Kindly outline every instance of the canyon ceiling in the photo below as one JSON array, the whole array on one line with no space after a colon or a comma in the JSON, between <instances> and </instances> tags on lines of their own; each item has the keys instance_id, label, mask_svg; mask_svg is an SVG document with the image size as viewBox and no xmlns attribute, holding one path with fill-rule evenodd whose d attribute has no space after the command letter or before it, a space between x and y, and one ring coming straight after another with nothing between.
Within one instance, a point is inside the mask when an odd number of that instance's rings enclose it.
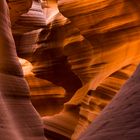
<instances>
[{"instance_id":1,"label":"canyon ceiling","mask_svg":"<svg viewBox=\"0 0 140 140\"><path fill-rule=\"evenodd\" d=\"M0 0L0 93L0 140L104 140L140 140L140 48L140 2L137 0Z\"/></svg>"}]
</instances>

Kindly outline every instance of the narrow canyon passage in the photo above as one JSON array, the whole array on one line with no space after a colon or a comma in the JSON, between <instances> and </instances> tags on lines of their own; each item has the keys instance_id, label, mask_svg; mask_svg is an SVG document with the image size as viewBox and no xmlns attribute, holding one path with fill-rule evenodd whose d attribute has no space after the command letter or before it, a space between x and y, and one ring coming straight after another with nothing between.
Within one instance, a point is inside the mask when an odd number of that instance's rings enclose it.
<instances>
[{"instance_id":1,"label":"narrow canyon passage","mask_svg":"<svg viewBox=\"0 0 140 140\"><path fill-rule=\"evenodd\" d=\"M140 3L136 0L59 0L1 0L0 3L0 86L0 140L93 140L126 140L139 140L140 138L140 83L140 26Z\"/></svg>"}]
</instances>

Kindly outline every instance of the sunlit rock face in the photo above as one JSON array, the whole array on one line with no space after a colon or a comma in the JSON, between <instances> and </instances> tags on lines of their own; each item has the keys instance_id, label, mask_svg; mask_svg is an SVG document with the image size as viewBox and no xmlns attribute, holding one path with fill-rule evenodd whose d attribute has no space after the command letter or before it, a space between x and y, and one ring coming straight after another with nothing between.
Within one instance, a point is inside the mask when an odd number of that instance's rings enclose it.
<instances>
[{"instance_id":1,"label":"sunlit rock face","mask_svg":"<svg viewBox=\"0 0 140 140\"><path fill-rule=\"evenodd\" d=\"M80 135L80 134L84 132L88 126L100 113L104 108L117 93L120 89L121 87L132 73L132 71L134 71L136 67L136 65L129 65L116 72L112 74L104 80L103 81L97 88L96 90L90 90L86 96L85 96L81 106L79 114L80 114L80 118L79 119L78 124L75 129L74 133L72 137L72 139L77 139Z\"/></svg>"},{"instance_id":2,"label":"sunlit rock face","mask_svg":"<svg viewBox=\"0 0 140 140\"><path fill-rule=\"evenodd\" d=\"M89 88L94 89L107 77L114 72L138 60L139 62L139 55L138 51L139 47L139 32L140 34L139 27L139 13L137 12L133 2L121 0L117 1L112 0L110 1L102 0L96 1L88 0L84 1L76 0L71 0L67 1L63 0L59 0L58 5L59 3L59 8L61 13L70 20L74 27L78 29L82 37L82 41L77 41L76 44L72 42L65 45L64 47L68 57L68 59L72 66L72 69L81 80L84 86L85 85L90 82ZM83 45L78 44L83 41ZM73 48L73 52L69 51ZM88 57L83 57L83 55L86 56ZM133 45L133 50L131 49ZM82 52L79 54L78 52ZM77 57L77 62L76 60Z\"/></svg>"},{"instance_id":3,"label":"sunlit rock face","mask_svg":"<svg viewBox=\"0 0 140 140\"><path fill-rule=\"evenodd\" d=\"M4 14L4 9L1 10L2 15L1 28L2 33L0 42L1 46L13 46L6 49L2 47L0 51L0 64L1 73L7 74L1 77L1 101L2 107L0 110L3 115L0 119L9 122L7 126L0 129L0 140L3 135L2 139L7 140L11 139L18 140L28 139L39 140L45 140L42 127L44 127L45 136L49 139L54 140L79 140L100 140L104 139L107 140L111 138L125 140L138 140L139 138L139 116L138 90L139 82L139 67L134 76L130 77L138 66L140 59L139 49L140 39L139 40L140 32L139 24L140 19L139 12L139 4L137 1L113 0L43 0L7 0L8 5L10 10L11 28L6 24L8 15ZM42 118L44 125L40 124L40 118L31 104L31 100L34 106ZM8 129L9 136L5 135L7 127L11 129ZM4 8L2 5L6 0L2 0L0 6ZM131 79L123 86L129 77ZM25 78L28 83L29 89L25 82ZM111 103L110 102L115 95L115 97ZM11 74L13 78L9 78ZM9 85L8 89L5 85Z\"/></svg>"},{"instance_id":4,"label":"sunlit rock face","mask_svg":"<svg viewBox=\"0 0 140 140\"><path fill-rule=\"evenodd\" d=\"M12 29L13 33L18 33L18 34L27 32L44 27L46 26L46 22L40 2L33 0L34 1L28 0L30 1L25 0L21 0L19 1L9 2L9 6L11 6L12 7L10 13L12 13L13 16L17 18L15 19L11 17L11 21L15 23L12 25ZM26 6L29 2L31 3L30 8L27 6ZM15 4L13 7L13 2ZM23 8L23 12L22 10L21 8ZM18 15L14 14L17 13ZM27 9L26 11L24 10ZM12 9L13 8L13 11Z\"/></svg>"},{"instance_id":5,"label":"sunlit rock face","mask_svg":"<svg viewBox=\"0 0 140 140\"><path fill-rule=\"evenodd\" d=\"M102 112L95 120L79 139L80 140L99 140L103 139L107 140L111 138L115 139L113 140L119 140L117 139L124 140L139 140L140 136L139 132L140 130L140 102L139 104L140 96L140 67L139 65L137 69L135 72L132 77L128 80L111 102Z\"/></svg>"},{"instance_id":6,"label":"sunlit rock face","mask_svg":"<svg viewBox=\"0 0 140 140\"><path fill-rule=\"evenodd\" d=\"M86 128L109 102L118 91L123 84L130 76L134 71L140 60L139 47L140 42L139 37L140 32L139 27L139 14L136 9L133 2L125 1L121 0L117 1L102 1L104 0L94 1L89 0L85 1L76 0L58 0L58 5L59 11L56 15L56 6L51 18L48 28L44 29L39 36L38 48L35 51L33 58L33 71L37 77L43 78L49 80L57 85L64 87L67 93L73 95L71 99L65 104L70 106L73 105L77 106L80 105L80 117L77 126L73 124L73 130L65 124L70 118L64 119L63 124L58 121L64 113L49 119L47 117L43 118L46 128L69 138L71 137L69 131L69 136L62 130L63 126L66 130L70 130L73 134L72 139L77 139L78 135ZM72 83L79 84L72 90ZM51 125L60 129L49 128ZM88 94L92 91L91 95Z\"/></svg>"},{"instance_id":7,"label":"sunlit rock face","mask_svg":"<svg viewBox=\"0 0 140 140\"><path fill-rule=\"evenodd\" d=\"M41 3L38 1L33 1L31 8L25 13L21 15L20 16L12 27L12 30L16 46L16 50L18 55L18 57L28 60L29 61L22 60L21 63L23 66L24 74L26 79L29 84L31 92L31 97L33 105L35 106L38 111L42 116L47 115L51 115L60 111L61 110L66 99L64 98L65 96L65 92L63 88L56 85L46 80L45 80L35 77L32 71L32 67L30 62L32 62L32 56L34 52L38 47L37 43L38 39L38 35L40 32L42 27L48 27L46 23L45 15L42 8L41 7ZM54 106L54 102L57 102L58 106ZM29 71L25 68L30 67Z\"/></svg>"},{"instance_id":8,"label":"sunlit rock face","mask_svg":"<svg viewBox=\"0 0 140 140\"><path fill-rule=\"evenodd\" d=\"M28 83L30 88L30 94L32 102L35 107L40 114L41 116L52 115L57 113L62 109L64 101L65 96L65 92L63 88L57 86L50 82L46 80L35 77L35 76L32 71L33 66L32 65L29 61L20 58L19 60L22 66L23 70L24 76ZM57 106L53 104L56 103L57 103Z\"/></svg>"}]
</instances>

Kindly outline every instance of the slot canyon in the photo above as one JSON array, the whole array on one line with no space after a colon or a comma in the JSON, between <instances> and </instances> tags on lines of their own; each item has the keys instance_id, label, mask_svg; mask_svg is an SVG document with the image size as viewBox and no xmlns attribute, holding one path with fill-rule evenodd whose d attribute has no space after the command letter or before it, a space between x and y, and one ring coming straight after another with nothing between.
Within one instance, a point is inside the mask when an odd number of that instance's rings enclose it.
<instances>
[{"instance_id":1,"label":"slot canyon","mask_svg":"<svg viewBox=\"0 0 140 140\"><path fill-rule=\"evenodd\" d=\"M0 0L0 140L140 140L140 2L137 0Z\"/></svg>"}]
</instances>

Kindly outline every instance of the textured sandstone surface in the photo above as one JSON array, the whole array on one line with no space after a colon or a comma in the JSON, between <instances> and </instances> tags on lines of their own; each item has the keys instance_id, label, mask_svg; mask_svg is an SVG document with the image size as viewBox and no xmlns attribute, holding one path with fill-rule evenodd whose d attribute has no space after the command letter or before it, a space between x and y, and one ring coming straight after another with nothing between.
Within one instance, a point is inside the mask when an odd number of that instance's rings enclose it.
<instances>
[{"instance_id":1,"label":"textured sandstone surface","mask_svg":"<svg viewBox=\"0 0 140 140\"><path fill-rule=\"evenodd\" d=\"M17 56L14 42L10 26L10 22L9 17L8 8L7 4L5 0L1 0L0 3L0 13L1 17L0 24L0 73L0 139L3 140L45 140L46 138L44 137L43 128L38 114L33 107L29 98L29 88L27 84L27 83L23 77L23 74L22 69Z\"/></svg>"},{"instance_id":2,"label":"textured sandstone surface","mask_svg":"<svg viewBox=\"0 0 140 140\"><path fill-rule=\"evenodd\" d=\"M43 132L49 140L94 140L108 140L113 138L116 140L140 140L139 115L140 110L139 105L139 69L140 55L139 51L140 39L140 16L139 11L140 5L138 1L134 0L71 0L1 0L0 5L0 12L1 16L0 25L0 67L1 77L0 87L1 91L0 96L0 103L2 107L0 107L0 139L7 140L41 140L45 139ZM41 117L44 124L44 133L41 121ZM10 13L7 13L7 3L9 8ZM137 67L137 70L131 78L131 76ZM10 26L9 15L11 22ZM32 103L36 109L33 108Z\"/></svg>"},{"instance_id":3,"label":"textured sandstone surface","mask_svg":"<svg viewBox=\"0 0 140 140\"><path fill-rule=\"evenodd\" d=\"M61 114L50 119L46 118L44 121L49 130L57 132L64 135L63 128L70 130L72 134L74 131L73 139L76 139L80 134L89 124L101 111L109 102L118 91L122 85L130 76L134 71L136 67L140 60L139 47L139 30L139 14L135 6L134 2L120 0L118 1L95 1L87 0L89 1L71 0L68 1L64 0L58 0L58 7L61 13L59 13L54 16L49 28L46 29L41 32L39 40L39 47L36 51L36 56L34 57L40 56L41 60L37 59L33 59L35 60L33 64L34 68L34 73L38 76L44 78L44 76L53 82L64 87L68 93L74 94L69 102L66 103L66 105L80 105L80 116L77 127L75 124L72 131L66 124L71 122L67 119L63 119L63 123L60 125L59 121L63 115ZM70 70L72 73L70 73L65 69L63 73L59 72L61 62L59 56L54 54L58 51L55 51L57 47L61 52L61 54L67 58L67 62L70 66ZM69 83L70 79L74 83L79 83L80 88L77 86L71 93L66 85L70 85L72 87ZM49 61L44 61L48 59L44 59L43 54L45 50L48 53ZM70 76L73 72L78 79L69 77ZM92 89L93 93L90 96L86 94ZM59 127L59 129L55 130L54 126ZM65 77L65 73L69 74ZM65 112L72 112L68 110ZM49 32L50 30L50 34L46 34ZM43 72L43 76L40 76ZM50 48L52 50L50 53ZM64 62L63 66L66 64ZM62 70L64 68L61 66ZM128 74L128 69L130 71ZM50 126L54 127L49 128ZM67 77L69 80L68 82Z\"/></svg>"},{"instance_id":4,"label":"textured sandstone surface","mask_svg":"<svg viewBox=\"0 0 140 140\"><path fill-rule=\"evenodd\" d=\"M140 112L140 67L139 65L137 69L135 72L131 77L125 84L121 89L118 94L114 97L110 104L104 109L97 119L95 119L88 129L84 133L79 139L80 140L100 140L102 139L109 140L113 138L115 140L139 140L140 138Z\"/></svg>"},{"instance_id":5,"label":"textured sandstone surface","mask_svg":"<svg viewBox=\"0 0 140 140\"><path fill-rule=\"evenodd\" d=\"M14 25L16 21L17 21L21 14L27 13L29 9L30 7L31 9L32 3L34 1L30 0L7 0L8 5L9 7L10 13L10 17L12 20L11 19L11 24Z\"/></svg>"}]
</instances>

